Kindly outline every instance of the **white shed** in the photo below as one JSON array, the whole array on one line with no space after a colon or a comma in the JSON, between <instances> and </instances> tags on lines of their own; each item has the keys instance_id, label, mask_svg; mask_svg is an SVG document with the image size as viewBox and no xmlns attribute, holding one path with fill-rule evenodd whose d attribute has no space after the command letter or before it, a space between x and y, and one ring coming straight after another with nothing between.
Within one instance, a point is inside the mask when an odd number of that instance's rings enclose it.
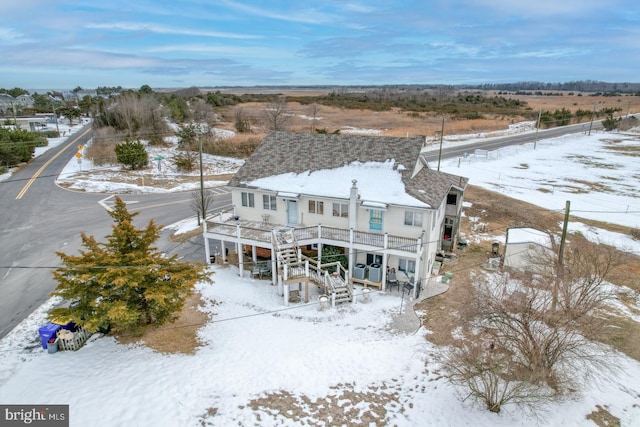
<instances>
[{"instance_id":1,"label":"white shed","mask_svg":"<svg viewBox=\"0 0 640 427\"><path fill-rule=\"evenodd\" d=\"M541 251L547 251L553 255L553 246L551 237L548 233L532 228L521 227L523 228L511 228L507 229L504 259L504 266L524 270L530 270L534 269L530 264L531 256L540 256Z\"/></svg>"}]
</instances>

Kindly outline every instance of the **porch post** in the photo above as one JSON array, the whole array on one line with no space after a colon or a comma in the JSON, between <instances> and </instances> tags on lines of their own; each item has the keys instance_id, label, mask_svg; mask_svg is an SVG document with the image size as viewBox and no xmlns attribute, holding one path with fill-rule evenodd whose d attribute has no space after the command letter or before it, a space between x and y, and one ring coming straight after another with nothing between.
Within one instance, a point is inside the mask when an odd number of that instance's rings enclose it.
<instances>
[{"instance_id":1,"label":"porch post","mask_svg":"<svg viewBox=\"0 0 640 427\"><path fill-rule=\"evenodd\" d=\"M347 250L348 248L348 263L345 279L348 286L351 282L351 272L353 271L354 261L353 257L354 237L354 230L352 227L349 231L349 240Z\"/></svg>"},{"instance_id":2,"label":"porch post","mask_svg":"<svg viewBox=\"0 0 640 427\"><path fill-rule=\"evenodd\" d=\"M206 221L203 221L203 236L205 248L205 265L207 265L211 263L210 255L210 251L209 240L207 236L207 230Z\"/></svg>"},{"instance_id":3,"label":"porch post","mask_svg":"<svg viewBox=\"0 0 640 427\"><path fill-rule=\"evenodd\" d=\"M236 249L238 257L239 274L241 278L242 277L243 277L244 270L243 265L243 257L241 239L241 230L239 225L236 225Z\"/></svg>"},{"instance_id":4,"label":"porch post","mask_svg":"<svg viewBox=\"0 0 640 427\"><path fill-rule=\"evenodd\" d=\"M322 225L318 223L318 240L317 244L318 250L318 264L319 266L322 262L322 246L323 248L322 241Z\"/></svg>"},{"instance_id":5,"label":"porch post","mask_svg":"<svg viewBox=\"0 0 640 427\"><path fill-rule=\"evenodd\" d=\"M289 296L290 286L291 285L287 284L283 286L284 290L283 294L284 296L284 304L285 306L289 306Z\"/></svg>"},{"instance_id":6,"label":"porch post","mask_svg":"<svg viewBox=\"0 0 640 427\"><path fill-rule=\"evenodd\" d=\"M272 283L273 285L277 284L277 266L275 252L272 242L271 249L271 258L270 262L271 262Z\"/></svg>"},{"instance_id":7,"label":"porch post","mask_svg":"<svg viewBox=\"0 0 640 427\"><path fill-rule=\"evenodd\" d=\"M388 256L387 252L388 246L388 233L384 233L383 240L383 252L382 275L382 283L381 290L384 291L386 290L386 281L388 261Z\"/></svg>"},{"instance_id":8,"label":"porch post","mask_svg":"<svg viewBox=\"0 0 640 427\"><path fill-rule=\"evenodd\" d=\"M413 298L416 298L418 287L421 282L421 272L420 268L421 268L420 262L421 254L424 253L425 248L423 248L422 241L422 236L420 236L417 241L417 245L415 261L415 274L414 279Z\"/></svg>"}]
</instances>

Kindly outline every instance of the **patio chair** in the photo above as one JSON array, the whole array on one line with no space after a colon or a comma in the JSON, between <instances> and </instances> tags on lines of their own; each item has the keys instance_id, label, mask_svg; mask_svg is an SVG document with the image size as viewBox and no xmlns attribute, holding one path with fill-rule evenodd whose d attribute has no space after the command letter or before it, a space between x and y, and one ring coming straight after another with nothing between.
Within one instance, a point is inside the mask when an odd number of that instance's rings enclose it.
<instances>
[{"instance_id":1,"label":"patio chair","mask_svg":"<svg viewBox=\"0 0 640 427\"><path fill-rule=\"evenodd\" d=\"M252 273L252 277L257 278L255 277L260 277L262 273L261 274L260 268L258 265L254 265L252 268L251 275Z\"/></svg>"},{"instance_id":2,"label":"patio chair","mask_svg":"<svg viewBox=\"0 0 640 427\"><path fill-rule=\"evenodd\" d=\"M268 277L270 277L272 272L271 268L271 264L272 263L268 262L267 263L260 265L259 269L260 271L260 277L262 280L263 276Z\"/></svg>"},{"instance_id":3,"label":"patio chair","mask_svg":"<svg viewBox=\"0 0 640 427\"><path fill-rule=\"evenodd\" d=\"M415 286L415 278L414 276L410 276L409 280L405 282L402 283L403 287L403 292L404 294L405 289L410 296ZM418 289L418 293L419 295L419 291Z\"/></svg>"},{"instance_id":4,"label":"patio chair","mask_svg":"<svg viewBox=\"0 0 640 427\"><path fill-rule=\"evenodd\" d=\"M289 302L296 303L300 302L301 300L300 290L294 289L295 290L290 290L289 295Z\"/></svg>"},{"instance_id":5,"label":"patio chair","mask_svg":"<svg viewBox=\"0 0 640 427\"><path fill-rule=\"evenodd\" d=\"M400 283L398 279L397 280L396 272L392 270L388 272L386 282L389 289L391 291L393 287L396 287L399 292L400 288Z\"/></svg>"}]
</instances>

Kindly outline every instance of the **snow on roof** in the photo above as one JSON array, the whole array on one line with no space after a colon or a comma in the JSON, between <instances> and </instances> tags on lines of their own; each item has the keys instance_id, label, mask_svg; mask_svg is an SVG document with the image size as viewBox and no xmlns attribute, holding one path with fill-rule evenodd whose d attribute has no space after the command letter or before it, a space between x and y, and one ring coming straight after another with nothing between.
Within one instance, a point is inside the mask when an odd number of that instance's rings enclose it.
<instances>
[{"instance_id":1,"label":"snow on roof","mask_svg":"<svg viewBox=\"0 0 640 427\"><path fill-rule=\"evenodd\" d=\"M507 229L507 244L530 243L534 243L544 247L551 248L551 243L550 236L545 232L532 228L522 227L524 228L511 228Z\"/></svg>"},{"instance_id":2,"label":"snow on roof","mask_svg":"<svg viewBox=\"0 0 640 427\"><path fill-rule=\"evenodd\" d=\"M431 207L426 203L422 202L406 193L401 173L398 169L394 160L388 160L384 162L360 162L356 161L338 168L313 171L308 171L301 173L288 173L261 178L251 181L243 182L245 185L269 191L298 193L312 196L348 199L353 179L357 180L357 186L361 199L373 202L427 208Z\"/></svg>"}]
</instances>

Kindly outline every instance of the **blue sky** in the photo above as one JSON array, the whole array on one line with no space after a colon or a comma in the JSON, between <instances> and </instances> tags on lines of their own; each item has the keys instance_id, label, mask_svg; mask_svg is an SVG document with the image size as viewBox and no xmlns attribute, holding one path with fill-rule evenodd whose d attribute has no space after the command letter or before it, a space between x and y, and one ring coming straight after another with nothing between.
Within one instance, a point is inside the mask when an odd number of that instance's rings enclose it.
<instances>
[{"instance_id":1,"label":"blue sky","mask_svg":"<svg viewBox=\"0 0 640 427\"><path fill-rule=\"evenodd\" d=\"M640 82L640 2L633 0L434 0L412 1L344 0L340 1L132 0L22 0L3 3L0 33L0 87L59 88L118 86L137 89L145 83L155 88L199 86L290 85L449 84L466 84L528 81L561 82L576 80L599 80L611 82Z\"/></svg>"}]
</instances>

